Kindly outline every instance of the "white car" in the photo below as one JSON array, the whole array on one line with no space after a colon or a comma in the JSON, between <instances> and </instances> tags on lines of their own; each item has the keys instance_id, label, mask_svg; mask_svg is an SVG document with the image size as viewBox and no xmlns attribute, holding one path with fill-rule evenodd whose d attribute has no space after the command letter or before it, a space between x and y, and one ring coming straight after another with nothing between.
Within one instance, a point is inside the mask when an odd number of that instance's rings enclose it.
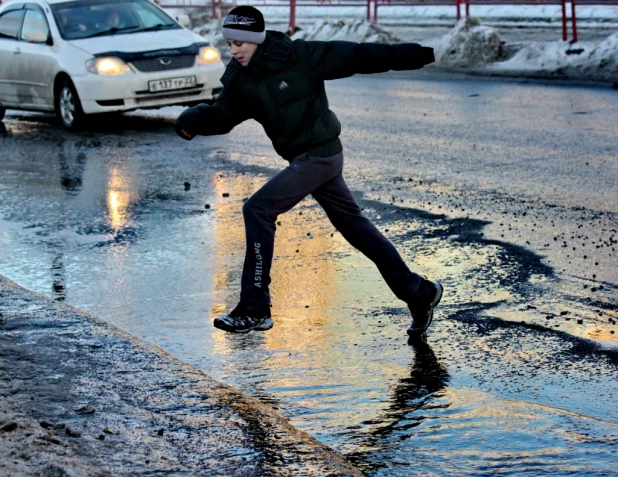
<instances>
[{"instance_id":1,"label":"white car","mask_svg":"<svg viewBox=\"0 0 618 477\"><path fill-rule=\"evenodd\" d=\"M85 115L182 104L196 104L214 99L221 88L220 78L225 70L219 52L202 37L185 28L150 0L13 0L0 7L0 121L8 109L56 112L63 125L70 129L77 129L84 123Z\"/></svg>"}]
</instances>

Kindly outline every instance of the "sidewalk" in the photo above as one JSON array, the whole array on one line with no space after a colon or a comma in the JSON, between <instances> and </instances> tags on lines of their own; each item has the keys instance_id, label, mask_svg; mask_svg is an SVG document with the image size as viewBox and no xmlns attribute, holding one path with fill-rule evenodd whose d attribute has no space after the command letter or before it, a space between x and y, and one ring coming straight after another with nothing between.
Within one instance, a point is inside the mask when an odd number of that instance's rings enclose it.
<instances>
[{"instance_id":1,"label":"sidewalk","mask_svg":"<svg viewBox=\"0 0 618 477\"><path fill-rule=\"evenodd\" d=\"M236 476L260 475L273 476L358 476L362 474L336 453L305 433L294 428L276 411L231 387L215 381L198 369L183 363L160 349L139 340L95 317L27 290L0 275L0 452L2 456L1 476L52 475L89 476L155 475Z\"/></svg>"}]
</instances>

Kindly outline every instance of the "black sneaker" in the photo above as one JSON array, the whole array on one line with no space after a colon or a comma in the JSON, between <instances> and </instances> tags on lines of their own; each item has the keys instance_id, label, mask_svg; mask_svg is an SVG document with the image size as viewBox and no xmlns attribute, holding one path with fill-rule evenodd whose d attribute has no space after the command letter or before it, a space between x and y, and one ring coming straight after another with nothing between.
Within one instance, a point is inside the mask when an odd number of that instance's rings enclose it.
<instances>
[{"instance_id":1,"label":"black sneaker","mask_svg":"<svg viewBox=\"0 0 618 477\"><path fill-rule=\"evenodd\" d=\"M407 303L412 317L412 323L408 329L407 332L409 336L416 336L425 332L432 322L434 309L440 302L443 292L443 286L438 282L427 282L433 288L432 292L417 301Z\"/></svg>"},{"instance_id":2,"label":"black sneaker","mask_svg":"<svg viewBox=\"0 0 618 477\"><path fill-rule=\"evenodd\" d=\"M254 330L264 331L272 328L274 324L270 311L270 307L266 305L264 306L256 306L246 305L239 303L234 310L227 315L216 318L213 323L216 328L226 331L236 333L245 333Z\"/></svg>"}]
</instances>

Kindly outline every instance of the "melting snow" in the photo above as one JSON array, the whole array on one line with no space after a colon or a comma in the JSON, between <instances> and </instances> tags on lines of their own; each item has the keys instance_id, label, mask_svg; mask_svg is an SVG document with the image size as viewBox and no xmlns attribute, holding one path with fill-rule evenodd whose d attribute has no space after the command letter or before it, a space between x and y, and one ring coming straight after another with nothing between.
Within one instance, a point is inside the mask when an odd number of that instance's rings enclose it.
<instances>
[{"instance_id":1,"label":"melting snow","mask_svg":"<svg viewBox=\"0 0 618 477\"><path fill-rule=\"evenodd\" d=\"M362 42L395 43L402 41L397 36L389 32L374 22L358 19L351 20L320 20L315 22L312 27L306 30L301 30L293 35L292 39L317 40L338 40Z\"/></svg>"},{"instance_id":2,"label":"melting snow","mask_svg":"<svg viewBox=\"0 0 618 477\"><path fill-rule=\"evenodd\" d=\"M481 21L474 17L469 17L458 22L452 31L430 45L434 47L436 59L439 65L454 67L464 67L489 63L505 57L504 43L494 28L481 25Z\"/></svg>"},{"instance_id":3,"label":"melting snow","mask_svg":"<svg viewBox=\"0 0 618 477\"><path fill-rule=\"evenodd\" d=\"M530 43L519 50L513 57L506 61L487 65L487 72L498 71L515 73L600 81L618 81L618 32L599 43L579 42L573 45L567 42Z\"/></svg>"}]
</instances>

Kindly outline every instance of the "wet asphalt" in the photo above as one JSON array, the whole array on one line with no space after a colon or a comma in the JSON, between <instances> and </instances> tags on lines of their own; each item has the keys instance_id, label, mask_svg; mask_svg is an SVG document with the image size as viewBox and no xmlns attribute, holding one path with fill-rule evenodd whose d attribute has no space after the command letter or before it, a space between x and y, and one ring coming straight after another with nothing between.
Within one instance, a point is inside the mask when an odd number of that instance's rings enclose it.
<instances>
[{"instance_id":1,"label":"wet asphalt","mask_svg":"<svg viewBox=\"0 0 618 477\"><path fill-rule=\"evenodd\" d=\"M616 92L607 86L472 78L456 75L416 72L350 78L328 84L331 106L342 122L346 177L365 212L394 243L415 272L441 280L447 291L426 341L407 343L408 311L390 293L371 264L345 243L310 198L279 219L272 290L275 327L265 334L229 335L211 328L212 317L236 304L244 247L241 210L243 200L286 164L276 156L258 124L247 122L227 136L181 141L170 129L181 107L101 118L82 133L65 133L50 116L9 112L0 141L0 273L23 286L92 313L273 406L295 425L339 452L368 475L522 475L614 475L618 446L617 262L618 220L617 146L618 113Z\"/></svg>"}]
</instances>

